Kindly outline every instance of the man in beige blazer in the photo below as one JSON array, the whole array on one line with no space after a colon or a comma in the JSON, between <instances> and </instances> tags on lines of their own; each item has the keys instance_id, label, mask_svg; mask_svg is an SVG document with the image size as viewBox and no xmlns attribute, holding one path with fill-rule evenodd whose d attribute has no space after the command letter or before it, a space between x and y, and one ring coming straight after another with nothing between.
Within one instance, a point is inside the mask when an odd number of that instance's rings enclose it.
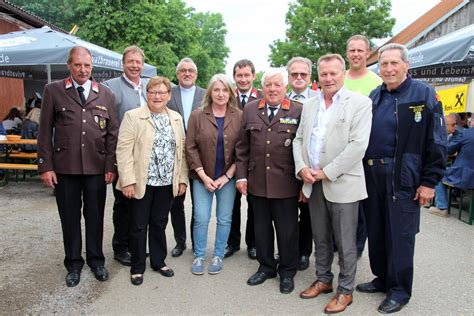
<instances>
[{"instance_id":1,"label":"man in beige blazer","mask_svg":"<svg viewBox=\"0 0 474 316\"><path fill-rule=\"evenodd\" d=\"M331 268L333 257L333 240L338 249L340 269L337 292L325 309L325 313L335 313L343 311L352 301L352 293L354 289L357 257L356 234L359 201L367 197L362 161L369 139L371 124L371 102L369 98L344 89L345 61L339 54L328 54L320 57L318 61L318 74L322 91L321 95L310 100L304 104L299 127L293 143L296 176L304 181L302 200L308 197L314 242L316 246L316 268L317 280L307 289L299 294L301 298L313 298L322 293L332 292L333 275Z\"/></svg>"}]
</instances>

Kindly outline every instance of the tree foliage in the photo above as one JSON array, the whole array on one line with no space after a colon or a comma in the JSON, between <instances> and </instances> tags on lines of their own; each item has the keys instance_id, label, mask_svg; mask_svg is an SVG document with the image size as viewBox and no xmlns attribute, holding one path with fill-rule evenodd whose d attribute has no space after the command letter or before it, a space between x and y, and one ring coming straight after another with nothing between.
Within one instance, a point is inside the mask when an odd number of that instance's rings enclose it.
<instances>
[{"instance_id":1,"label":"tree foliage","mask_svg":"<svg viewBox=\"0 0 474 316\"><path fill-rule=\"evenodd\" d=\"M73 10L72 18L62 19L60 12L57 17L51 17L50 22L66 29L71 29L74 23L80 27L76 35L83 39L115 51L121 54L125 47L134 44L140 47L144 50L147 62L157 67L158 73L175 81L175 68L180 59L190 56L195 62L199 70L197 85L206 86L208 81L213 74L224 71L226 59L229 53L229 49L225 44L226 26L220 13L196 13L193 8L188 8L183 0L143 0L139 1L131 0L37 0L37 6L25 5L24 8L33 12L38 15L51 7L67 1L74 2ZM28 3L30 1L20 0Z\"/></svg>"},{"instance_id":2,"label":"tree foliage","mask_svg":"<svg viewBox=\"0 0 474 316\"><path fill-rule=\"evenodd\" d=\"M270 45L271 51L270 59L273 67L286 65L287 61L295 56L302 56L316 62L320 56L329 53L338 53L345 57L346 40L354 34L363 34L370 39L383 38L391 35L392 28L395 23L395 18L390 18L391 0L297 0L290 4L286 17L286 23L289 27L287 31L285 41L277 40Z\"/></svg>"}]
</instances>

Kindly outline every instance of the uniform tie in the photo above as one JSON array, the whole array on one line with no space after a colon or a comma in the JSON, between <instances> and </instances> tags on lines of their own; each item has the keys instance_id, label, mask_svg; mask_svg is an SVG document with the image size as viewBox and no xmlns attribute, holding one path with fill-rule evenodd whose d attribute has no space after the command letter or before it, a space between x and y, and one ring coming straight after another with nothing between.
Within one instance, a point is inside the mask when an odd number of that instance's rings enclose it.
<instances>
[{"instance_id":1,"label":"uniform tie","mask_svg":"<svg viewBox=\"0 0 474 316\"><path fill-rule=\"evenodd\" d=\"M247 101L246 100L246 95L242 95L242 98L241 103L242 107L246 105Z\"/></svg>"},{"instance_id":2,"label":"uniform tie","mask_svg":"<svg viewBox=\"0 0 474 316\"><path fill-rule=\"evenodd\" d=\"M277 107L268 107L268 108L270 111L270 115L268 116L270 123L274 117L274 111L278 109Z\"/></svg>"},{"instance_id":3,"label":"uniform tie","mask_svg":"<svg viewBox=\"0 0 474 316\"><path fill-rule=\"evenodd\" d=\"M85 87L79 86L78 85L77 90L78 91L81 101L82 105L85 105L86 101L84 94L85 89L83 88Z\"/></svg>"}]
</instances>

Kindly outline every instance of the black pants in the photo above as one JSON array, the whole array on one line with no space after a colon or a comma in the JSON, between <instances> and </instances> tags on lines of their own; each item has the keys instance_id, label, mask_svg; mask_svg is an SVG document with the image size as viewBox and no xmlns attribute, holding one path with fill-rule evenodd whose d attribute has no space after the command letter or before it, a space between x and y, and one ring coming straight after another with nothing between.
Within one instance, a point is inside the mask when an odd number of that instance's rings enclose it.
<instances>
[{"instance_id":1,"label":"black pants","mask_svg":"<svg viewBox=\"0 0 474 316\"><path fill-rule=\"evenodd\" d=\"M288 277L294 277L297 271L298 253L298 204L297 197L281 199L270 199L249 195L249 199L254 211L255 225L255 236L257 251L257 259L260 265L258 271L268 274L274 274L277 270L277 265L274 256L274 225L276 232L277 242L280 258L280 263L278 266L278 273L281 278Z\"/></svg>"},{"instance_id":2,"label":"black pants","mask_svg":"<svg viewBox=\"0 0 474 316\"><path fill-rule=\"evenodd\" d=\"M184 204L186 194L175 197L172 202L171 209L171 221L174 233L174 237L177 245L184 246L186 243L186 224ZM192 211L190 228L192 244L194 245L193 236L193 222L194 206L192 206ZM191 195L191 201L193 200L192 187L192 179L189 179L189 187L188 189Z\"/></svg>"},{"instance_id":3,"label":"black pants","mask_svg":"<svg viewBox=\"0 0 474 316\"><path fill-rule=\"evenodd\" d=\"M124 196L121 191L116 189L118 179L113 182L113 193L115 198L113 208L113 216L114 234L112 240L112 245L114 253L121 253L130 251L129 250L129 199Z\"/></svg>"},{"instance_id":4,"label":"black pants","mask_svg":"<svg viewBox=\"0 0 474 316\"><path fill-rule=\"evenodd\" d=\"M311 220L310 216L308 203L300 202L298 204L300 212L299 213L299 220L298 224L299 232L299 256L310 256L312 252L313 238L311 224Z\"/></svg>"},{"instance_id":5,"label":"black pants","mask_svg":"<svg viewBox=\"0 0 474 316\"><path fill-rule=\"evenodd\" d=\"M420 207L417 201L413 201L413 196L402 199L393 199L392 174L393 162L383 164L374 164L370 166L364 163L366 182L368 194L368 198L363 201L368 239L370 265L372 272L376 277L372 282L374 286L387 291L387 297L401 303L408 303L412 293L414 249L415 245L415 235L419 231L420 215Z\"/></svg>"},{"instance_id":6,"label":"black pants","mask_svg":"<svg viewBox=\"0 0 474 316\"><path fill-rule=\"evenodd\" d=\"M93 268L104 265L105 260L102 247L103 237L103 225L104 211L106 196L106 184L103 174L97 175L77 175L57 174L58 183L56 186L56 200L60 217L63 235L63 239L65 254L64 265L68 271L77 270L81 270L84 264L84 260L81 255L82 249L81 220L82 214L84 217L86 234L86 260L89 267Z\"/></svg>"},{"instance_id":7,"label":"black pants","mask_svg":"<svg viewBox=\"0 0 474 316\"><path fill-rule=\"evenodd\" d=\"M234 203L232 217L232 221L231 228L228 240L227 245L236 248L240 248L241 240L241 197L242 197L241 193L237 189ZM247 196L248 207L247 210L247 217L245 237L247 248L255 247L254 217L253 209Z\"/></svg>"},{"instance_id":8,"label":"black pants","mask_svg":"<svg viewBox=\"0 0 474 316\"><path fill-rule=\"evenodd\" d=\"M172 185L164 186L147 186L145 194L142 199L130 199L130 242L131 260L132 264L131 269L131 274L143 274L146 267L146 251L147 231L148 229L149 240L150 265L155 271L166 266L165 261L167 253L166 229L170 207L173 199Z\"/></svg>"}]
</instances>

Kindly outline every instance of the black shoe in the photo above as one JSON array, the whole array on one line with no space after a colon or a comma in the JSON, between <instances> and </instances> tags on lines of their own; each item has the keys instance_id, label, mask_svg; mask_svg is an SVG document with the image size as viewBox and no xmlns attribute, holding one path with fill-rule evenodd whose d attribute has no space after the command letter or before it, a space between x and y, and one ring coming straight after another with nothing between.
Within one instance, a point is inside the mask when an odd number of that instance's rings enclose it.
<instances>
[{"instance_id":1,"label":"black shoe","mask_svg":"<svg viewBox=\"0 0 474 316\"><path fill-rule=\"evenodd\" d=\"M174 249L173 249L171 253L172 255L172 257L178 257L182 255L184 250L186 249L186 245L176 245Z\"/></svg>"},{"instance_id":2,"label":"black shoe","mask_svg":"<svg viewBox=\"0 0 474 316\"><path fill-rule=\"evenodd\" d=\"M155 271L159 272L162 276L167 277L172 277L174 276L174 272L171 268L167 267L169 268L165 270L161 269L155 269Z\"/></svg>"},{"instance_id":3,"label":"black shoe","mask_svg":"<svg viewBox=\"0 0 474 316\"><path fill-rule=\"evenodd\" d=\"M80 270L73 270L69 272L68 273L65 279L67 287L73 287L79 284L80 280L80 276L81 272Z\"/></svg>"},{"instance_id":4,"label":"black shoe","mask_svg":"<svg viewBox=\"0 0 474 316\"><path fill-rule=\"evenodd\" d=\"M131 266L131 256L129 252L127 250L126 252L116 253L114 253L114 259L120 263L125 266Z\"/></svg>"},{"instance_id":5,"label":"black shoe","mask_svg":"<svg viewBox=\"0 0 474 316\"><path fill-rule=\"evenodd\" d=\"M104 281L108 280L108 276L109 277L107 269L103 266L97 266L99 267L91 268L91 269L94 274L95 278L99 281Z\"/></svg>"},{"instance_id":6,"label":"black shoe","mask_svg":"<svg viewBox=\"0 0 474 316\"><path fill-rule=\"evenodd\" d=\"M137 286L142 284L143 282L143 275L139 275L139 276L132 277L131 275L131 282L132 284Z\"/></svg>"},{"instance_id":7,"label":"black shoe","mask_svg":"<svg viewBox=\"0 0 474 316\"><path fill-rule=\"evenodd\" d=\"M393 313L397 312L401 310L405 304L400 303L394 300L387 298L379 305L378 310L379 312L385 314Z\"/></svg>"},{"instance_id":8,"label":"black shoe","mask_svg":"<svg viewBox=\"0 0 474 316\"><path fill-rule=\"evenodd\" d=\"M267 279L276 277L276 274L274 273L270 275L267 274L263 272L258 271L248 279L247 284L253 286L258 285L264 283Z\"/></svg>"},{"instance_id":9,"label":"black shoe","mask_svg":"<svg viewBox=\"0 0 474 316\"><path fill-rule=\"evenodd\" d=\"M309 266L309 256L305 255L303 255L299 258L298 265L298 269L299 271L303 271L307 269Z\"/></svg>"},{"instance_id":10,"label":"black shoe","mask_svg":"<svg viewBox=\"0 0 474 316\"><path fill-rule=\"evenodd\" d=\"M294 281L292 277L284 277L286 278L282 278L280 282L280 292L283 294L287 294L291 293L294 289Z\"/></svg>"},{"instance_id":11,"label":"black shoe","mask_svg":"<svg viewBox=\"0 0 474 316\"><path fill-rule=\"evenodd\" d=\"M249 258L254 260L257 259L257 250L255 246L253 247L248 247L247 251L248 255Z\"/></svg>"},{"instance_id":12,"label":"black shoe","mask_svg":"<svg viewBox=\"0 0 474 316\"><path fill-rule=\"evenodd\" d=\"M236 252L240 250L240 247L236 247L228 245L225 249L224 257L226 258L230 257Z\"/></svg>"},{"instance_id":13,"label":"black shoe","mask_svg":"<svg viewBox=\"0 0 474 316\"><path fill-rule=\"evenodd\" d=\"M385 291L374 286L372 282L366 282L368 283L363 283L356 286L356 291L364 293L372 293L385 292Z\"/></svg>"}]
</instances>

